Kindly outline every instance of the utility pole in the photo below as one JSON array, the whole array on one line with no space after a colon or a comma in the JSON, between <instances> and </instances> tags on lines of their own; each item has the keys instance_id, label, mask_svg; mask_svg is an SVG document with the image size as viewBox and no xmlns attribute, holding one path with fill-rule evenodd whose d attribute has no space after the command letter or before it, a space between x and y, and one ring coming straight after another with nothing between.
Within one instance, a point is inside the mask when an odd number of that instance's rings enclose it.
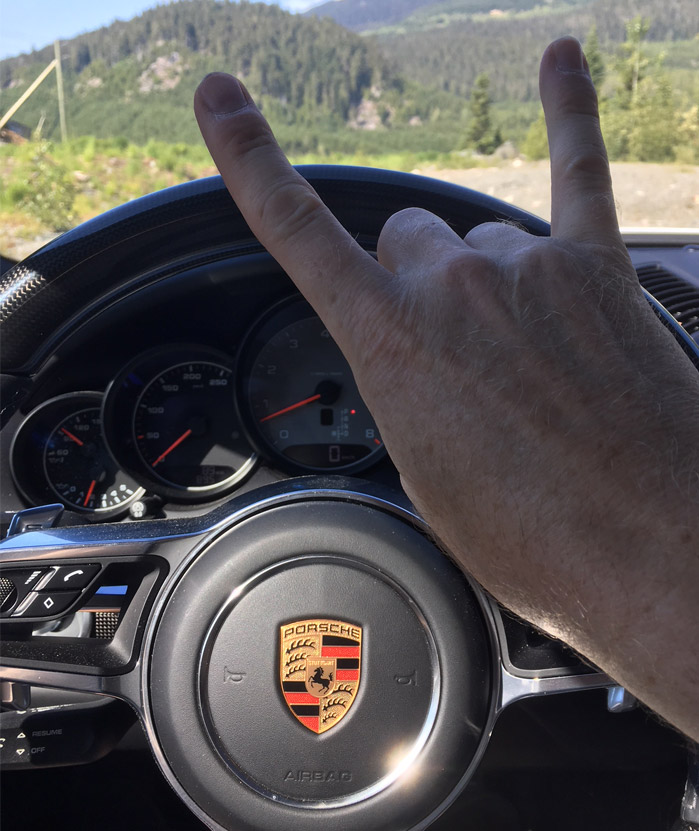
<instances>
[{"instance_id":1,"label":"utility pole","mask_svg":"<svg viewBox=\"0 0 699 831\"><path fill-rule=\"evenodd\" d=\"M61 60L60 45L60 41L56 40L54 44L57 86L61 139L62 143L65 143L67 139L67 132L65 112L64 92Z\"/></svg>"},{"instance_id":2,"label":"utility pole","mask_svg":"<svg viewBox=\"0 0 699 831\"><path fill-rule=\"evenodd\" d=\"M50 73L54 68L56 71L61 139L63 143L67 140L67 132L65 112L64 93L60 49L60 41L56 40L54 44L55 57L21 96L0 119L0 129L2 129L22 105L34 92Z\"/></svg>"},{"instance_id":3,"label":"utility pole","mask_svg":"<svg viewBox=\"0 0 699 831\"><path fill-rule=\"evenodd\" d=\"M47 66L37 78L8 111L0 119L0 130L11 119L14 114L31 95L56 66L56 61L54 60Z\"/></svg>"}]
</instances>

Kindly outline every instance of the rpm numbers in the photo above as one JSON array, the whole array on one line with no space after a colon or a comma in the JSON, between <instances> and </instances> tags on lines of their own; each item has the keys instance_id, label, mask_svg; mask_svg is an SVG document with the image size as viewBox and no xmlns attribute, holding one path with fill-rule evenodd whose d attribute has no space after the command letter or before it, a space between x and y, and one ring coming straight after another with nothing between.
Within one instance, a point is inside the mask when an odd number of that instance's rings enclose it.
<instances>
[{"instance_id":1,"label":"rpm numbers","mask_svg":"<svg viewBox=\"0 0 699 831\"><path fill-rule=\"evenodd\" d=\"M288 464L308 471L355 470L368 466L386 452L373 418L360 396L349 365L322 322L305 301L296 300L276 308L254 331L246 348L247 357L242 375L242 392L249 428L264 447Z\"/></svg>"},{"instance_id":2,"label":"rpm numbers","mask_svg":"<svg viewBox=\"0 0 699 831\"><path fill-rule=\"evenodd\" d=\"M133 423L134 441L145 466L168 485L192 490L218 487L235 476L243 461L249 454L246 447L241 455L241 434L233 413L232 371L219 364L200 361L174 366L159 374L147 384L136 405Z\"/></svg>"},{"instance_id":3,"label":"rpm numbers","mask_svg":"<svg viewBox=\"0 0 699 831\"><path fill-rule=\"evenodd\" d=\"M153 350L140 356L123 369L107 390L103 415L106 435L117 460L151 490L173 500L188 502L204 501L233 489L254 467L256 458L240 424L235 404L233 374L228 357L206 347L191 345L179 345Z\"/></svg>"}]
</instances>

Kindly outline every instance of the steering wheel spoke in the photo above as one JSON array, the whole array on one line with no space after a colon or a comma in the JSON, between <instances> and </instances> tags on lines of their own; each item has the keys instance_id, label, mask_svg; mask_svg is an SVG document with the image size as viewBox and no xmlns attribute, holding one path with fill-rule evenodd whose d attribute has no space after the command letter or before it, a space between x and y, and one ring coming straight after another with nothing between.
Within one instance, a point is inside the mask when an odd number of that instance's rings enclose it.
<instances>
[{"instance_id":1,"label":"steering wheel spoke","mask_svg":"<svg viewBox=\"0 0 699 831\"><path fill-rule=\"evenodd\" d=\"M615 682L603 673L595 671L579 669L563 674L548 673L536 674L515 674L503 666L501 676L502 680L498 710L501 711L506 707L520 700L527 698L602 688L609 688L614 686Z\"/></svg>"},{"instance_id":2,"label":"steering wheel spoke","mask_svg":"<svg viewBox=\"0 0 699 831\"><path fill-rule=\"evenodd\" d=\"M0 624L3 646L0 679L7 684L102 695L127 700L136 710L142 710L138 669L140 665L143 634L152 605L169 572L192 545L186 534L169 535L162 523L134 523L124 526L100 525L53 528L48 507L24 512L13 520L8 537L0 543Z\"/></svg>"}]
</instances>

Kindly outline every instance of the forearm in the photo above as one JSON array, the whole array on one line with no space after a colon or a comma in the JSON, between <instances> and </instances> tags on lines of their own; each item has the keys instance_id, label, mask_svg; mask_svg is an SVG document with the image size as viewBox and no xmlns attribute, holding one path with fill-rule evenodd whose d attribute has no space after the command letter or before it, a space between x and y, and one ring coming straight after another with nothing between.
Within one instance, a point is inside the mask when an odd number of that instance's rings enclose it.
<instances>
[{"instance_id":1,"label":"forearm","mask_svg":"<svg viewBox=\"0 0 699 831\"><path fill-rule=\"evenodd\" d=\"M694 739L699 740L699 396L699 374L689 366L679 374L686 382L683 401L678 395L679 381L669 387L676 400L649 404L654 419L635 406L640 432L615 446L608 444L601 458L593 458L594 448L602 435L610 435L605 425L589 436L589 446L576 453L577 464L550 480L545 475L553 466L541 466L540 488L516 488L521 472L507 470L507 458L501 458L502 477L493 469L491 483L466 476L459 485L460 503L430 503L430 488L404 480L426 517L462 566L509 608L551 634L566 641L658 713ZM483 509L482 490L493 494L489 508Z\"/></svg>"}]
</instances>

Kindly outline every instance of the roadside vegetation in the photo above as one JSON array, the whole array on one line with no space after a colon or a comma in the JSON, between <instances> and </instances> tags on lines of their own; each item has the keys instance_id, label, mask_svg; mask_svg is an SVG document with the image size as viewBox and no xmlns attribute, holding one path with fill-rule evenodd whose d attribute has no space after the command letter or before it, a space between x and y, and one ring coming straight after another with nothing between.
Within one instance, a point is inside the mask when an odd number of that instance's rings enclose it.
<instances>
[{"instance_id":1,"label":"roadside vegetation","mask_svg":"<svg viewBox=\"0 0 699 831\"><path fill-rule=\"evenodd\" d=\"M513 87L507 73L530 58L513 56L506 62L480 61L488 69L473 75L473 57L463 46L457 51L452 31L433 27L416 39L414 33L362 38L331 21L289 15L274 7L193 0L156 7L135 20L83 35L63 45L69 130L74 137L59 143L54 87L47 81L17 114L17 119L33 129L32 140L0 145L0 249L7 250L6 236L40 240L131 199L171 185L215 173L190 111L193 88L205 72L225 65L242 75L260 102L285 149L295 163L357 164L409 171L417 169L460 169L542 159L549 155L539 99L522 71ZM612 160L699 164L699 37L688 38L678 23L655 32L668 40L651 40L654 23L640 16L627 22L623 42L610 40L617 18L602 15L603 31L590 26L582 39L600 97L604 133ZM513 38L511 33L530 26L533 39L547 39L552 14L527 13L530 0L512 3L515 20L472 19L470 24L492 34L491 50L509 43L519 50L527 38ZM36 76L51 53L45 50L0 62L1 111L6 110ZM418 71L434 32L442 43L430 70ZM462 0L448 0L437 12L463 6ZM451 58L464 64L460 74L450 63Z\"/></svg>"}]
</instances>

